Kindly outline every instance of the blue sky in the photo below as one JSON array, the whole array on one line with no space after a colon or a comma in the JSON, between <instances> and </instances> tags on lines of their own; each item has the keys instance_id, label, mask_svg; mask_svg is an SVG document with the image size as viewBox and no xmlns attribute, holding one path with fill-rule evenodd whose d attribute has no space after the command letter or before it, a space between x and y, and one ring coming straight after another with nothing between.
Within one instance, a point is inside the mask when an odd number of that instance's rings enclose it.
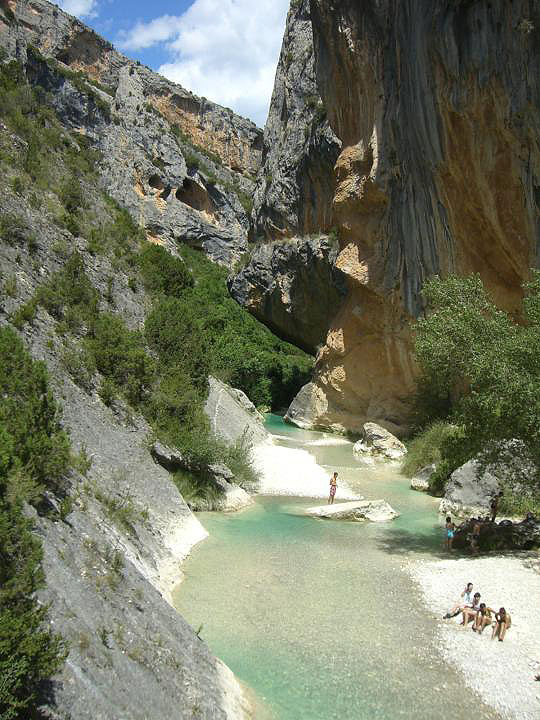
<instances>
[{"instance_id":1,"label":"blue sky","mask_svg":"<svg viewBox=\"0 0 540 720\"><path fill-rule=\"evenodd\" d=\"M249 117L262 127L265 123L282 39L289 0L155 0L151 2L139 0L56 0L58 5L92 27L128 56L140 61L194 92L231 108L242 115Z\"/></svg>"}]
</instances>

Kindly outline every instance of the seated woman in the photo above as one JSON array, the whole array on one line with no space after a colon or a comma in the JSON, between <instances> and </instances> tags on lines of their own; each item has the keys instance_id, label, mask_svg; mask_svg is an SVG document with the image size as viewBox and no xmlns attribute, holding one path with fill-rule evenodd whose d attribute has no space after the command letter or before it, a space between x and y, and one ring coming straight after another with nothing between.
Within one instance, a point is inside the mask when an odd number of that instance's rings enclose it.
<instances>
[{"instance_id":1,"label":"seated woman","mask_svg":"<svg viewBox=\"0 0 540 720\"><path fill-rule=\"evenodd\" d=\"M479 603L481 595L478 592L474 594L472 606L463 608L462 613L463 619L460 624L466 626L470 622L475 619L477 613L479 609Z\"/></svg>"},{"instance_id":2,"label":"seated woman","mask_svg":"<svg viewBox=\"0 0 540 720\"><path fill-rule=\"evenodd\" d=\"M492 640L497 636L499 641L503 642L507 629L511 628L511 617L509 613L507 613L504 607L501 607L498 613L495 614L495 621L493 625Z\"/></svg>"},{"instance_id":3,"label":"seated woman","mask_svg":"<svg viewBox=\"0 0 540 720\"><path fill-rule=\"evenodd\" d=\"M481 634L486 626L490 625L492 621L492 615L495 611L484 604L486 603L480 603L479 608L476 614L473 625L472 630Z\"/></svg>"}]
</instances>

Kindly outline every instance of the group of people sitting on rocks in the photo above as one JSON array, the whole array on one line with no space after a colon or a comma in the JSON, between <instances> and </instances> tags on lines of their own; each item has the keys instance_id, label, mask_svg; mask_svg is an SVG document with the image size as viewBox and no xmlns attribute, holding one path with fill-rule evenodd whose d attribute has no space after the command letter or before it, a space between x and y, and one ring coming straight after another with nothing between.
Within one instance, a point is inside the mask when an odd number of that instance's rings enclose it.
<instances>
[{"instance_id":1,"label":"group of people sitting on rocks","mask_svg":"<svg viewBox=\"0 0 540 720\"><path fill-rule=\"evenodd\" d=\"M502 490L498 494L493 497L490 503L490 515L484 518L480 517L472 518L467 522L471 525L470 530L467 536L470 546L471 553L478 556L479 550L479 540L482 527L485 523L494 523L498 512L498 506L500 499L503 495ZM445 525L446 537L446 548L451 551L453 548L453 542L456 530L456 525L452 520L451 516L447 516Z\"/></svg>"},{"instance_id":2,"label":"group of people sitting on rocks","mask_svg":"<svg viewBox=\"0 0 540 720\"><path fill-rule=\"evenodd\" d=\"M484 603L480 601L481 595L478 591L473 594L473 583L469 582L461 594L461 600L443 616L443 620L462 615L461 625L466 627L472 622L472 630L480 636L486 627L492 625L492 634L491 639L497 637L500 642L503 641L507 631L511 626L512 622L511 617L504 607L500 607L498 612L489 607Z\"/></svg>"}]
</instances>

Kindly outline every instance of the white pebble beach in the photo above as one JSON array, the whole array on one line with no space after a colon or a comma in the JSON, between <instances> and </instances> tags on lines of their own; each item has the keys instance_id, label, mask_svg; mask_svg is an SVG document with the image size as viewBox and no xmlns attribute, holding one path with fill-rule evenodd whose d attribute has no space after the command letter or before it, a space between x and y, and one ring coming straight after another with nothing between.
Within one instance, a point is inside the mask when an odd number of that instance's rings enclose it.
<instances>
[{"instance_id":1,"label":"white pebble beach","mask_svg":"<svg viewBox=\"0 0 540 720\"><path fill-rule=\"evenodd\" d=\"M533 677L540 672L540 576L530 555L519 556L500 555L485 557L411 562L408 569L412 577L420 586L425 605L437 624L437 639L442 656L463 674L465 684L474 690L506 720L538 720L540 716L540 682ZM442 620L443 614L455 604L467 582L473 582L475 591L481 592L481 600L494 609L504 606L511 615L512 624L503 642L491 641L491 628L486 628L481 637L471 630L458 626L462 615L450 620Z\"/></svg>"}]
</instances>

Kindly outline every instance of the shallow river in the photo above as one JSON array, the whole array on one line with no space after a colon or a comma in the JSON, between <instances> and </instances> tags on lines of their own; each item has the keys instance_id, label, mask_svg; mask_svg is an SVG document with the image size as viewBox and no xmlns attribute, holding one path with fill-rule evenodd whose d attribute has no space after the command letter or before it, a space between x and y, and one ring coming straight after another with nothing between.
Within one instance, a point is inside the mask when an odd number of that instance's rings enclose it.
<instances>
[{"instance_id":1,"label":"shallow river","mask_svg":"<svg viewBox=\"0 0 540 720\"><path fill-rule=\"evenodd\" d=\"M176 591L175 604L195 629L202 625L201 636L216 654L257 694L267 709L256 714L278 720L366 720L404 718L413 720L497 718L444 662L435 648L433 617L423 609L421 594L402 567L411 560L442 553L442 532L436 514L437 500L409 489L407 480L390 464L369 468L354 460L351 444L321 433L302 431L283 424L280 418L269 416L266 427L276 436L277 447L290 448L288 469L279 468L282 485L276 492L294 492L296 482L305 484L306 455L293 450L309 450L328 478L332 470L338 470L340 487L368 499L385 498L402 516L386 524L321 521L302 516L302 509L321 502L288 496L259 496L254 507L236 514L200 513L199 518L211 536L196 548L185 566L185 580Z\"/></svg>"}]
</instances>

